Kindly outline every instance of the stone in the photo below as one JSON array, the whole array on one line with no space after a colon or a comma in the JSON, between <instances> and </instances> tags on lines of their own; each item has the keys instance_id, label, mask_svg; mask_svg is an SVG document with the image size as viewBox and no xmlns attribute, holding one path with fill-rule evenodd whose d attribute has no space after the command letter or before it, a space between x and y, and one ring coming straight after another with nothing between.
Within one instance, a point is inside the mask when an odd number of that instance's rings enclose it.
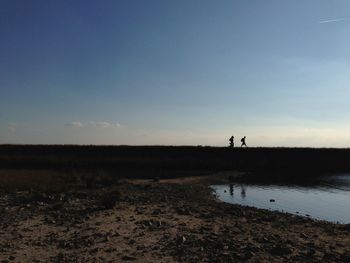
<instances>
[{"instance_id":1,"label":"stone","mask_svg":"<svg viewBox=\"0 0 350 263\"><path fill-rule=\"evenodd\" d=\"M136 258L131 256L126 255L121 258L121 259L125 261L129 261L136 260Z\"/></svg>"},{"instance_id":2,"label":"stone","mask_svg":"<svg viewBox=\"0 0 350 263\"><path fill-rule=\"evenodd\" d=\"M287 255L291 253L291 249L289 247L282 245L279 244L279 245L274 246L270 251L271 254L280 256L285 255Z\"/></svg>"}]
</instances>

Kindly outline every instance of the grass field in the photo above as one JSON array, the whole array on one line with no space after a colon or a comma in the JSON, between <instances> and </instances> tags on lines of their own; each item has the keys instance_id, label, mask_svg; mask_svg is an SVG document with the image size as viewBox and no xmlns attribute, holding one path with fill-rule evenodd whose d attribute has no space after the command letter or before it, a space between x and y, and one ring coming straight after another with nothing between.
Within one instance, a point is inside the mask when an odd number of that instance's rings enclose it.
<instances>
[{"instance_id":1,"label":"grass field","mask_svg":"<svg viewBox=\"0 0 350 263\"><path fill-rule=\"evenodd\" d=\"M329 149L299 148L236 148L232 149L223 147L198 147L146 146L91 146L55 145L51 146L41 145L0 145L0 169L18 169L35 170L40 169L62 171L82 170L97 171L130 172L136 176L165 176L173 172L192 173L196 171L206 172L230 170L250 172L296 174L307 173L311 174L316 173L350 172L350 149Z\"/></svg>"}]
</instances>

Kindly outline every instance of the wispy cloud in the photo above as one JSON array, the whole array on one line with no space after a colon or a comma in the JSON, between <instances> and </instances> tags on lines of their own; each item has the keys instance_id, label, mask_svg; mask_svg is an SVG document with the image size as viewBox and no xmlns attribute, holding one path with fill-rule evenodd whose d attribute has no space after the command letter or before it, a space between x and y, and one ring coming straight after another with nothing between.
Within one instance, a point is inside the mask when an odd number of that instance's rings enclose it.
<instances>
[{"instance_id":1,"label":"wispy cloud","mask_svg":"<svg viewBox=\"0 0 350 263\"><path fill-rule=\"evenodd\" d=\"M67 123L66 126L72 127L79 128L83 126L82 122L78 121L72 121L74 122Z\"/></svg>"},{"instance_id":2,"label":"wispy cloud","mask_svg":"<svg viewBox=\"0 0 350 263\"><path fill-rule=\"evenodd\" d=\"M72 121L74 122L67 123L66 126L79 128L84 127L89 127L106 128L119 128L123 126L119 123L114 123L103 121L92 121L84 123L80 121Z\"/></svg>"},{"instance_id":3,"label":"wispy cloud","mask_svg":"<svg viewBox=\"0 0 350 263\"><path fill-rule=\"evenodd\" d=\"M103 128L107 128L111 126L111 123L102 121L96 122L93 121L87 124L95 127Z\"/></svg>"},{"instance_id":4,"label":"wispy cloud","mask_svg":"<svg viewBox=\"0 0 350 263\"><path fill-rule=\"evenodd\" d=\"M96 122L89 122L89 124L96 127L103 128L113 127L120 128L121 126L121 124L117 123L112 123L103 121L100 121Z\"/></svg>"},{"instance_id":5,"label":"wispy cloud","mask_svg":"<svg viewBox=\"0 0 350 263\"><path fill-rule=\"evenodd\" d=\"M346 18L331 19L325 20L321 20L317 23L322 24L330 23L339 22L346 21L350 19L349 17L344 17Z\"/></svg>"}]
</instances>

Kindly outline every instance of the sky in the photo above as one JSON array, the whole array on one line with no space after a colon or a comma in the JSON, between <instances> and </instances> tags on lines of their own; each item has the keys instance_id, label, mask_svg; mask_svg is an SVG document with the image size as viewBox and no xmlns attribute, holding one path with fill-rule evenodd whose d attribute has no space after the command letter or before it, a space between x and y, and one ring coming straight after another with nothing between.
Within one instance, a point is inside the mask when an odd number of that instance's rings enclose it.
<instances>
[{"instance_id":1,"label":"sky","mask_svg":"<svg viewBox=\"0 0 350 263\"><path fill-rule=\"evenodd\" d=\"M222 0L218 1L208 0L103 0L99 1L85 0L0 0L0 144L88 144L135 145L196 145L227 146L231 135L235 136L235 144L239 145L240 137L247 136L247 146L350 147L350 1L346 0Z\"/></svg>"}]
</instances>

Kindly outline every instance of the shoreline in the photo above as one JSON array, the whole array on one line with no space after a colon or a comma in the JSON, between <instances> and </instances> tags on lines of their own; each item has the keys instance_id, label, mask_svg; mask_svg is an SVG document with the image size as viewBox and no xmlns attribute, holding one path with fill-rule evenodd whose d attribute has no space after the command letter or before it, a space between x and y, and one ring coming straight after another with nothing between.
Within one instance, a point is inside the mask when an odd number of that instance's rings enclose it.
<instances>
[{"instance_id":1,"label":"shoreline","mask_svg":"<svg viewBox=\"0 0 350 263\"><path fill-rule=\"evenodd\" d=\"M335 224L283 213L224 203L216 199L209 188L210 183L225 182L225 176L211 176L197 177L146 180L142 179L126 179L110 185L88 188L70 189L65 191L49 193L41 190L6 192L2 191L0 202L1 206L0 260L11 262L233 262L279 262L284 261L303 262L307 261L344 262L350 259L350 249L347 245L350 241L350 225Z\"/></svg>"}]
</instances>

